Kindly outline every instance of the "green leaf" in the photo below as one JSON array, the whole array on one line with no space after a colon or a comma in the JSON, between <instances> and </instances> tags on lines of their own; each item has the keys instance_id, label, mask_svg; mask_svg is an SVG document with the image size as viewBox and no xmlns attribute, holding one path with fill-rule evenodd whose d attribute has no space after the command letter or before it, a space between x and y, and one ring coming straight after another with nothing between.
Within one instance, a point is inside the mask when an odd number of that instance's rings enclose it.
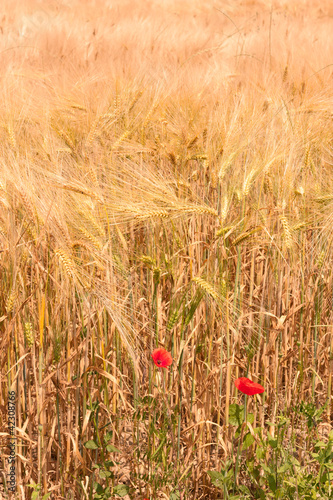
<instances>
[{"instance_id":1,"label":"green leaf","mask_svg":"<svg viewBox=\"0 0 333 500\"><path fill-rule=\"evenodd\" d=\"M51 496L51 492L46 494L42 497L42 500L46 500Z\"/></svg>"},{"instance_id":2,"label":"green leaf","mask_svg":"<svg viewBox=\"0 0 333 500\"><path fill-rule=\"evenodd\" d=\"M264 464L261 464L262 469L269 474L271 474L272 470L271 468Z\"/></svg>"},{"instance_id":3,"label":"green leaf","mask_svg":"<svg viewBox=\"0 0 333 500\"><path fill-rule=\"evenodd\" d=\"M247 422L249 422L251 424L255 423L254 422L254 414L252 413L248 413L247 416Z\"/></svg>"},{"instance_id":4,"label":"green leaf","mask_svg":"<svg viewBox=\"0 0 333 500\"><path fill-rule=\"evenodd\" d=\"M107 451L111 453L111 452L118 453L122 453L119 449L112 445L107 445L106 448Z\"/></svg>"},{"instance_id":5,"label":"green leaf","mask_svg":"<svg viewBox=\"0 0 333 500\"><path fill-rule=\"evenodd\" d=\"M84 445L87 449L93 449L91 450L98 449L99 447L96 443L96 442L92 440L87 441Z\"/></svg>"},{"instance_id":6,"label":"green leaf","mask_svg":"<svg viewBox=\"0 0 333 500\"><path fill-rule=\"evenodd\" d=\"M248 448L253 444L254 440L254 438L250 432L246 434L243 440L242 450L244 450Z\"/></svg>"},{"instance_id":7,"label":"green leaf","mask_svg":"<svg viewBox=\"0 0 333 500\"><path fill-rule=\"evenodd\" d=\"M224 480L223 482L224 476L221 472L215 471L207 471L208 475L209 475L214 486L215 486L222 489L224 485Z\"/></svg>"},{"instance_id":8,"label":"green leaf","mask_svg":"<svg viewBox=\"0 0 333 500\"><path fill-rule=\"evenodd\" d=\"M319 441L315 443L315 448L324 448L326 447L326 443L322 441Z\"/></svg>"},{"instance_id":9,"label":"green leaf","mask_svg":"<svg viewBox=\"0 0 333 500\"><path fill-rule=\"evenodd\" d=\"M112 476L112 473L109 471L104 470L100 470L99 473L99 477L103 479L107 478Z\"/></svg>"},{"instance_id":10,"label":"green leaf","mask_svg":"<svg viewBox=\"0 0 333 500\"><path fill-rule=\"evenodd\" d=\"M291 463L296 466L301 466L299 461L293 456L290 456L289 459L290 463Z\"/></svg>"},{"instance_id":11,"label":"green leaf","mask_svg":"<svg viewBox=\"0 0 333 500\"><path fill-rule=\"evenodd\" d=\"M104 436L104 442L107 444L111 439L113 434L112 431L108 431Z\"/></svg>"},{"instance_id":12,"label":"green leaf","mask_svg":"<svg viewBox=\"0 0 333 500\"><path fill-rule=\"evenodd\" d=\"M292 466L290 462L287 462L285 463L277 469L277 471L279 474L283 474L287 472L287 471L291 469Z\"/></svg>"},{"instance_id":13,"label":"green leaf","mask_svg":"<svg viewBox=\"0 0 333 500\"><path fill-rule=\"evenodd\" d=\"M112 461L114 460L106 460L104 463L107 468L113 467L117 464L119 463L117 462Z\"/></svg>"},{"instance_id":14,"label":"green leaf","mask_svg":"<svg viewBox=\"0 0 333 500\"><path fill-rule=\"evenodd\" d=\"M123 484L119 484L113 488L113 493L118 496L121 497L123 497L128 494L129 490L129 488L128 486Z\"/></svg>"},{"instance_id":15,"label":"green leaf","mask_svg":"<svg viewBox=\"0 0 333 500\"><path fill-rule=\"evenodd\" d=\"M269 432L267 434L267 438L268 442L273 449L277 448L278 442L278 440L273 438Z\"/></svg>"},{"instance_id":16,"label":"green leaf","mask_svg":"<svg viewBox=\"0 0 333 500\"><path fill-rule=\"evenodd\" d=\"M328 469L329 470L333 470L333 464L331 463L324 463L323 466L324 467Z\"/></svg>"},{"instance_id":17,"label":"green leaf","mask_svg":"<svg viewBox=\"0 0 333 500\"><path fill-rule=\"evenodd\" d=\"M179 500L180 498L180 494L179 490L174 491L176 492L172 492L169 498L169 500Z\"/></svg>"},{"instance_id":18,"label":"green leaf","mask_svg":"<svg viewBox=\"0 0 333 500\"><path fill-rule=\"evenodd\" d=\"M94 482L93 487L95 490L97 494L102 495L103 495L104 491L103 487L98 483L96 482Z\"/></svg>"},{"instance_id":19,"label":"green leaf","mask_svg":"<svg viewBox=\"0 0 333 500\"><path fill-rule=\"evenodd\" d=\"M256 491L257 495L259 495L260 500L266 500L266 494L264 490L260 488L257 490Z\"/></svg>"},{"instance_id":20,"label":"green leaf","mask_svg":"<svg viewBox=\"0 0 333 500\"><path fill-rule=\"evenodd\" d=\"M275 493L276 489L276 485L275 478L272 474L270 474L267 479L268 481L269 486L272 492Z\"/></svg>"},{"instance_id":21,"label":"green leaf","mask_svg":"<svg viewBox=\"0 0 333 500\"><path fill-rule=\"evenodd\" d=\"M249 469L250 473L257 482L260 478L260 467L258 466L254 466L254 463L249 464L249 462L247 462L247 465Z\"/></svg>"},{"instance_id":22,"label":"green leaf","mask_svg":"<svg viewBox=\"0 0 333 500\"><path fill-rule=\"evenodd\" d=\"M229 407L229 423L232 425L239 426L243 423L244 419L244 407L240 405L236 404L231 404Z\"/></svg>"},{"instance_id":23,"label":"green leaf","mask_svg":"<svg viewBox=\"0 0 333 500\"><path fill-rule=\"evenodd\" d=\"M31 500L38 500L39 495L39 491L34 491L31 496Z\"/></svg>"},{"instance_id":24,"label":"green leaf","mask_svg":"<svg viewBox=\"0 0 333 500\"><path fill-rule=\"evenodd\" d=\"M248 487L244 485L240 485L239 488L239 490L243 493L247 495L250 495L251 497L251 493ZM247 497L243 497L244 499L249 497L245 496Z\"/></svg>"}]
</instances>

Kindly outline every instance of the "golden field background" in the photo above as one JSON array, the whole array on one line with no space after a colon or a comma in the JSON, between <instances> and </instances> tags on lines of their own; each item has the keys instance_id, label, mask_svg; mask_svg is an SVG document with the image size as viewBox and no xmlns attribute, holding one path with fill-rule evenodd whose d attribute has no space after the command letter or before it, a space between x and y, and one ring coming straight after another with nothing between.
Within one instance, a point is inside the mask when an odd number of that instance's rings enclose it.
<instances>
[{"instance_id":1,"label":"golden field background","mask_svg":"<svg viewBox=\"0 0 333 500\"><path fill-rule=\"evenodd\" d=\"M319 431L324 439L332 428L332 225L333 9L330 2L182 1L2 1L0 19L0 248L1 252L0 335L0 393L1 469L6 471L6 409L8 389L17 391L17 498L32 498L32 480L53 498L94 498L91 485L93 466L106 458L82 446L87 440L102 439L107 428L112 432L111 443L121 451L110 485L131 485L128 498L168 498L178 486L181 498L206 499L221 498L206 473L219 468L220 461L234 456L234 431L228 420L229 405L242 400L232 381L246 375L265 386L265 394L249 402L257 425L273 422L270 432L273 437L278 414L283 411L292 421L286 441L294 439L299 461L306 463L309 444L302 420L293 415L293 405L302 400L327 405ZM149 434L150 424L167 418L146 405L150 394L162 405L161 383L166 383L168 405L178 416L165 441ZM172 352L174 363L164 381L153 367L150 353L159 345ZM138 423L138 407L147 411Z\"/></svg>"}]
</instances>

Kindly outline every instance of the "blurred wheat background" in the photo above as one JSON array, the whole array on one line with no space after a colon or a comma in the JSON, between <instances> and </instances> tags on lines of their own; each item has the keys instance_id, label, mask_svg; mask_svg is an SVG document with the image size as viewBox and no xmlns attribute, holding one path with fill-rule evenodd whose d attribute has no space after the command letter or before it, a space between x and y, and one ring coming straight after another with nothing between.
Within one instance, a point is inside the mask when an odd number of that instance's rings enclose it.
<instances>
[{"instance_id":1,"label":"blurred wheat background","mask_svg":"<svg viewBox=\"0 0 333 500\"><path fill-rule=\"evenodd\" d=\"M247 376L265 386L265 393L248 401L257 425L275 435L278 414L291 418L285 442L293 441L296 459L306 465L310 448L303 417L292 410L303 400L325 408L317 430L325 439L332 428L332 353L333 85L333 8L330 2L305 1L150 0L144 1L2 0L0 19L0 364L0 468L6 474L7 391L16 390L18 498L95 498L149 498L216 499L222 497L206 473L234 455L234 429L229 422L229 406L242 400L233 383L236 377ZM162 346L173 354L173 366L161 375L152 363L151 351ZM160 413L166 398L168 412ZM83 445L88 442L98 443L96 448Z\"/></svg>"}]
</instances>

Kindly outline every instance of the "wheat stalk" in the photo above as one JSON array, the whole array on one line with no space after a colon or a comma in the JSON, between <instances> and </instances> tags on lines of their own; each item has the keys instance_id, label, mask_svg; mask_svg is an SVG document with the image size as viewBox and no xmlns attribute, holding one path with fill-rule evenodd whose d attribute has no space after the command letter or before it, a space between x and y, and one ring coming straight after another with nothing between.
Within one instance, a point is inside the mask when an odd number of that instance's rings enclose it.
<instances>
[{"instance_id":1,"label":"wheat stalk","mask_svg":"<svg viewBox=\"0 0 333 500\"><path fill-rule=\"evenodd\" d=\"M216 301L218 302L220 301L220 297L218 293L216 291L213 286L204 279L200 277L194 277L192 280L198 285L209 295Z\"/></svg>"},{"instance_id":2,"label":"wheat stalk","mask_svg":"<svg viewBox=\"0 0 333 500\"><path fill-rule=\"evenodd\" d=\"M290 225L285 215L280 215L280 217L279 217L283 227L283 230L285 238L286 248L290 249L292 245L292 235Z\"/></svg>"},{"instance_id":3,"label":"wheat stalk","mask_svg":"<svg viewBox=\"0 0 333 500\"><path fill-rule=\"evenodd\" d=\"M64 269L68 277L72 279L76 277L76 269L75 265L73 261L68 255L66 251L63 249L59 248L55 250L55 254L58 258Z\"/></svg>"},{"instance_id":4,"label":"wheat stalk","mask_svg":"<svg viewBox=\"0 0 333 500\"><path fill-rule=\"evenodd\" d=\"M29 322L25 322L24 327L24 334L29 350L33 346L34 342L34 334L32 324Z\"/></svg>"}]
</instances>

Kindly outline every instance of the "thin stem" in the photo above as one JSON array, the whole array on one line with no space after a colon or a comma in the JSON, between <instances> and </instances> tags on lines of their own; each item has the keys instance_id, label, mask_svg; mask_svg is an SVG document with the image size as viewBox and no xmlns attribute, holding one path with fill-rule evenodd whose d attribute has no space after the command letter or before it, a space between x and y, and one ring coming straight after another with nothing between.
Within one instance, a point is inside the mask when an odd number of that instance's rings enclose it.
<instances>
[{"instance_id":1,"label":"thin stem","mask_svg":"<svg viewBox=\"0 0 333 500\"><path fill-rule=\"evenodd\" d=\"M165 399L166 403L166 407L170 424L171 430L172 450L172 457L174 456L175 446L174 437L174 433L172 424L171 415L168 398L166 390L165 377L163 371L162 373L162 368L160 368L161 372L162 384L163 392Z\"/></svg>"},{"instance_id":2,"label":"thin stem","mask_svg":"<svg viewBox=\"0 0 333 500\"><path fill-rule=\"evenodd\" d=\"M244 430L247 424L247 395L245 395L244 400L244 421L242 425L241 433L238 445L237 452L235 468L234 485L233 492L235 492L235 488L237 484L237 477L238 473L239 461L240 448L242 443L244 432Z\"/></svg>"}]
</instances>

